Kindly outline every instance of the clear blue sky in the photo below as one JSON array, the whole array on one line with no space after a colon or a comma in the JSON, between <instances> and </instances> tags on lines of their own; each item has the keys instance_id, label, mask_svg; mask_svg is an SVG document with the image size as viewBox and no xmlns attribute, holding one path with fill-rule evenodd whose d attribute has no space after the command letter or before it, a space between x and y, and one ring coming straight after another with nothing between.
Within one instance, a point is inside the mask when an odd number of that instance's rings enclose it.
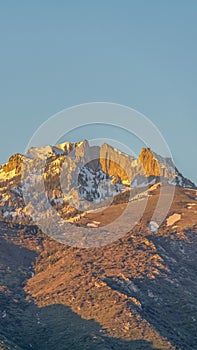
<instances>
[{"instance_id":1,"label":"clear blue sky","mask_svg":"<svg viewBox=\"0 0 197 350\"><path fill-rule=\"evenodd\" d=\"M62 109L80 103L96 101L109 101L127 105L136 109L148 116L162 132L170 147L177 166L185 175L197 183L197 163L196 159L197 145L197 1L193 0L118 0L86 0L54 1L46 0L22 1L8 0L0 2L0 116L1 126L0 149L0 162L4 162L12 153L23 152L29 139L38 126L50 116Z\"/></svg>"}]
</instances>

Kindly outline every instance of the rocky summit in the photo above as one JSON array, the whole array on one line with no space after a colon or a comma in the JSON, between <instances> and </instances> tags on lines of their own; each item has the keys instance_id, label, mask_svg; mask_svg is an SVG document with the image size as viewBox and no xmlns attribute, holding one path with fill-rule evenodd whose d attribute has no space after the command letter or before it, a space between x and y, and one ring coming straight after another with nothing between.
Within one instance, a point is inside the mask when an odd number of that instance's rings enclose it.
<instances>
[{"instance_id":1,"label":"rocky summit","mask_svg":"<svg viewBox=\"0 0 197 350\"><path fill-rule=\"evenodd\" d=\"M30 148L25 155L15 154L0 169L0 349L68 350L97 350L168 349L193 350L197 349L197 286L196 271L197 235L197 189L194 183L184 177L178 170L171 159L157 154L149 148L143 148L137 158L124 153L110 145L92 146L85 140L77 143L67 142L53 146L46 146ZM61 221L61 225L56 225L54 236L49 234L53 224L53 212ZM173 194L166 216L161 220L160 216L169 198L169 194ZM69 240L63 240L64 235L62 222L70 225ZM159 214L153 215L162 198Z\"/></svg>"}]
</instances>

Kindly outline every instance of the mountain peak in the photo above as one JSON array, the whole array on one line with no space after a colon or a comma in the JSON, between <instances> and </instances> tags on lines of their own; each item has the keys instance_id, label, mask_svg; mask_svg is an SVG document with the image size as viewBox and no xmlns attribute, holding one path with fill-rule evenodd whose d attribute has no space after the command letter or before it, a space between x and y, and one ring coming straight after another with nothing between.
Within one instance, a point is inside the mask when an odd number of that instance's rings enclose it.
<instances>
[{"instance_id":1,"label":"mountain peak","mask_svg":"<svg viewBox=\"0 0 197 350\"><path fill-rule=\"evenodd\" d=\"M145 173L143 174L146 176L158 176L158 177L162 175L161 172L161 168L158 160L155 156L155 154L149 149L151 148L142 148L141 152L138 158L139 166L141 167L141 171Z\"/></svg>"},{"instance_id":2,"label":"mountain peak","mask_svg":"<svg viewBox=\"0 0 197 350\"><path fill-rule=\"evenodd\" d=\"M143 183L143 176L149 183L149 179L155 182L162 181L167 182L172 185L177 185L183 187L196 188L195 184L183 176L174 165L172 159L161 157L163 156L158 155L149 148L143 147L137 159L130 155L124 153L110 145L105 143L100 146L90 146L88 140L85 139L77 143L65 142L53 146L31 147L26 154L26 157L30 159L40 159L44 160L51 157L53 161L61 156L71 158L77 163L85 164L92 163L88 165L94 169L100 169L108 176L119 178L122 183L127 186L133 185L137 186L138 180ZM11 175L11 171L13 176L20 174L22 161L24 156L20 154L16 154L9 158L8 162L1 167L0 176L0 180L5 177L6 173Z\"/></svg>"}]
</instances>

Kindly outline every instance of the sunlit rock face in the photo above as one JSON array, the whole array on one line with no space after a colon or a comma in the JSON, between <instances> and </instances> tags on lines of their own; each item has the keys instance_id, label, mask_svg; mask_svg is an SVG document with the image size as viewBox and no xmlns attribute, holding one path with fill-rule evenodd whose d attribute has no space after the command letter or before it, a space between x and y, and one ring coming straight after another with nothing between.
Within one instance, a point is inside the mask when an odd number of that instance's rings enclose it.
<instances>
[{"instance_id":1,"label":"sunlit rock face","mask_svg":"<svg viewBox=\"0 0 197 350\"><path fill-rule=\"evenodd\" d=\"M100 161L102 168L102 169L107 175L111 176L115 176L121 179L122 183L126 185L129 185L134 177L136 173L136 163L134 158L115 149L107 144L103 144L100 149Z\"/></svg>"},{"instance_id":2,"label":"sunlit rock face","mask_svg":"<svg viewBox=\"0 0 197 350\"><path fill-rule=\"evenodd\" d=\"M139 157L136 159L129 155L123 153L107 144L103 144L100 149L100 161L102 169L108 176L115 176L121 180L122 184L127 185L132 185L132 187L138 186L142 187L142 185L151 184L158 182L166 182L172 185L178 185L178 186L194 188L196 186L192 182L184 177L183 176L174 165L172 159L163 157L157 154L148 148L142 148Z\"/></svg>"},{"instance_id":3,"label":"sunlit rock face","mask_svg":"<svg viewBox=\"0 0 197 350\"><path fill-rule=\"evenodd\" d=\"M3 165L2 169L5 173L9 173L10 172L15 171L15 174L19 174L21 171L21 166L23 158L24 157L20 154L16 154L12 156L11 156L8 161L5 165Z\"/></svg>"},{"instance_id":4,"label":"sunlit rock face","mask_svg":"<svg viewBox=\"0 0 197 350\"><path fill-rule=\"evenodd\" d=\"M167 182L172 185L177 185L183 187L196 188L195 184L183 176L175 166L171 158L166 158L159 155L154 152L148 148L142 148L141 152L138 158L138 173L147 177L147 178L151 178L155 177L159 181Z\"/></svg>"},{"instance_id":5,"label":"sunlit rock face","mask_svg":"<svg viewBox=\"0 0 197 350\"><path fill-rule=\"evenodd\" d=\"M66 142L62 143L54 146L57 148L61 150L66 154L70 153L73 149L74 148L74 144L73 144L70 142Z\"/></svg>"},{"instance_id":6,"label":"sunlit rock face","mask_svg":"<svg viewBox=\"0 0 197 350\"><path fill-rule=\"evenodd\" d=\"M171 178L175 178L176 176L176 169L171 159L162 157L158 155L152 151L148 148L142 148L141 152L138 158L138 167L139 173L148 177L150 176L161 177L170 179Z\"/></svg>"},{"instance_id":7,"label":"sunlit rock face","mask_svg":"<svg viewBox=\"0 0 197 350\"><path fill-rule=\"evenodd\" d=\"M155 157L153 153L150 149L144 148L143 148L138 158L139 171L143 174L147 176L153 176L151 175L157 176L161 176L161 169L158 161Z\"/></svg>"},{"instance_id":8,"label":"sunlit rock face","mask_svg":"<svg viewBox=\"0 0 197 350\"><path fill-rule=\"evenodd\" d=\"M73 207L78 210L82 208L85 210L89 210L89 203L94 203L98 206L104 205L105 200L110 199L120 194L126 190L137 189L149 187L159 183L165 183L169 185L191 188L196 188L194 184L180 173L174 165L172 159L166 158L158 155L148 148L143 148L137 159L118 150L107 144L99 146L91 146L86 139L81 142L72 143L67 142L53 146L32 147L28 151L25 156L18 154L13 155L8 162L0 167L0 205L4 213L17 216L26 215L27 211L23 199L24 191L30 194L38 207L44 207L44 198L40 195L42 187L42 181L44 181L44 190L49 202L59 210L70 215L70 212L75 213Z\"/></svg>"}]
</instances>

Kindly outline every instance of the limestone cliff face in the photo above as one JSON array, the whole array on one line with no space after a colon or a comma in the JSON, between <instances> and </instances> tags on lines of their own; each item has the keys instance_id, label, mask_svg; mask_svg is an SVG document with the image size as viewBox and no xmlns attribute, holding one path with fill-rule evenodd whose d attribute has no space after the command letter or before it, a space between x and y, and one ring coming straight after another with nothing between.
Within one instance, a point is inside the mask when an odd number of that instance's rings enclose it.
<instances>
[{"instance_id":1,"label":"limestone cliff face","mask_svg":"<svg viewBox=\"0 0 197 350\"><path fill-rule=\"evenodd\" d=\"M90 146L87 140L85 140L81 142L75 144L75 148L73 153L75 161L84 165L84 166L88 164L88 166L94 170L98 169L100 166L100 147L98 146Z\"/></svg>"},{"instance_id":2,"label":"limestone cliff face","mask_svg":"<svg viewBox=\"0 0 197 350\"><path fill-rule=\"evenodd\" d=\"M159 162L155 157L152 151L148 148L142 148L142 150L138 158L138 166L139 172L141 175L150 176L162 176L161 172L161 168Z\"/></svg>"},{"instance_id":3,"label":"limestone cliff face","mask_svg":"<svg viewBox=\"0 0 197 350\"><path fill-rule=\"evenodd\" d=\"M183 176L175 166L171 158L165 158L155 153L148 148L143 148L138 158L138 170L137 174L144 176L148 178L155 178L156 182L160 181L169 183L170 184L179 186L184 187L192 188L196 188L195 184L191 181Z\"/></svg>"},{"instance_id":4,"label":"limestone cliff face","mask_svg":"<svg viewBox=\"0 0 197 350\"><path fill-rule=\"evenodd\" d=\"M98 203L104 199L117 194L126 189L125 185L134 188L145 187L160 182L176 185L189 188L196 188L195 184L183 177L174 165L172 159L162 157L147 148L143 148L138 158L136 159L129 155L123 153L107 144L99 146L91 146L87 140L76 143L67 142L61 145L32 148L27 152L26 156L16 154L10 157L9 161L0 168L0 184L6 188L2 188L4 201L2 205L10 207L12 206L9 201L12 196L11 191L8 195L6 186L17 188L14 192L22 198L22 186L18 181L25 178L27 188L32 187L31 193L36 192L41 183L43 162L47 158L43 175L44 179L45 187L48 197L55 202L62 203L75 198L75 203L77 197L74 191L78 191L78 202L82 203L85 199L89 201L94 201ZM22 162L25 158L25 170ZM25 176L17 176L21 174Z\"/></svg>"},{"instance_id":5,"label":"limestone cliff face","mask_svg":"<svg viewBox=\"0 0 197 350\"><path fill-rule=\"evenodd\" d=\"M83 141L75 144L75 149L74 153L76 162L80 162L80 161L84 163L88 162L90 155L89 156L90 151L90 147L88 141L86 140Z\"/></svg>"},{"instance_id":6,"label":"limestone cliff face","mask_svg":"<svg viewBox=\"0 0 197 350\"><path fill-rule=\"evenodd\" d=\"M66 142L56 145L56 149L57 148L61 150L67 154L71 152L73 150L74 146L71 142Z\"/></svg>"},{"instance_id":7,"label":"limestone cliff face","mask_svg":"<svg viewBox=\"0 0 197 350\"><path fill-rule=\"evenodd\" d=\"M142 148L141 152L138 158L136 159L128 155L123 153L107 144L103 144L100 148L100 163L102 171L109 176L114 177L116 180L121 182L125 185L130 185L134 182L137 186L139 181L135 181L135 179L140 178L140 182L144 183L155 182L162 181L167 182L170 184L186 187L195 188L195 184L189 180L183 177L183 176L174 165L172 159L163 157L157 154L148 148Z\"/></svg>"},{"instance_id":8,"label":"limestone cliff face","mask_svg":"<svg viewBox=\"0 0 197 350\"><path fill-rule=\"evenodd\" d=\"M131 156L124 154L117 150L107 144L103 144L100 149L100 161L102 169L106 174L110 176L114 176L120 178L123 184L127 184L129 185L134 177L136 172L135 160Z\"/></svg>"},{"instance_id":9,"label":"limestone cliff face","mask_svg":"<svg viewBox=\"0 0 197 350\"><path fill-rule=\"evenodd\" d=\"M159 156L149 149L143 148L137 159L123 153L107 144L99 146L90 146L87 140L77 143L65 143L61 145L31 148L25 156L16 154L10 158L8 162L0 167L0 207L3 217L9 216L18 218L19 222L22 217L28 220L31 218L30 211L36 208L41 208L40 213L46 207L45 198L39 194L42 192L42 181L44 178L45 193L51 204L65 218L76 215L76 211L81 210L89 210L89 204L93 202L94 208L105 205L105 201L120 194L128 191L128 187L135 188L145 188L157 183L164 183L189 188L196 188L195 184L183 177L181 173L175 168L172 160ZM24 202L24 192L26 196L26 202ZM34 203L34 207L30 204Z\"/></svg>"},{"instance_id":10,"label":"limestone cliff face","mask_svg":"<svg viewBox=\"0 0 197 350\"><path fill-rule=\"evenodd\" d=\"M20 174L21 170L23 156L19 154L14 154L16 155L11 156L8 161L4 166L3 164L3 170L7 173L12 171L15 170L15 175Z\"/></svg>"}]
</instances>

